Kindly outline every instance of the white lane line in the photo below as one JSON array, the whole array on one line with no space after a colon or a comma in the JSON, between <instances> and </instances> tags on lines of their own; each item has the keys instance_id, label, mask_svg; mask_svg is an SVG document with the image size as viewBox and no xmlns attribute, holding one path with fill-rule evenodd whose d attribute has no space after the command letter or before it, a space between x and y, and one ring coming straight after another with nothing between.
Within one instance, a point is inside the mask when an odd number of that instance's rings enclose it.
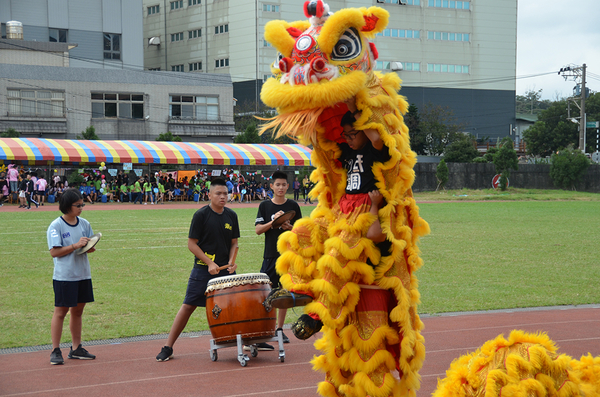
<instances>
[{"instance_id":1,"label":"white lane line","mask_svg":"<svg viewBox=\"0 0 600 397\"><path fill-rule=\"evenodd\" d=\"M241 371L258 370L262 370L266 368L281 368L283 365L269 365L271 366L254 367L215 371L197 372L191 373L157 377L153 377L123 381L100 383L53 389L34 391L10 394L3 395L4 397L30 395L34 394L62 392L92 388L129 384L143 382L147 382L170 379L175 379L194 376L195 377L203 375L210 375L227 373ZM301 362L303 363L285 364L285 366L310 365L310 362ZM251 394L243 394L238 396L253 395ZM309 388L316 388L313 386Z\"/></svg>"}]
</instances>

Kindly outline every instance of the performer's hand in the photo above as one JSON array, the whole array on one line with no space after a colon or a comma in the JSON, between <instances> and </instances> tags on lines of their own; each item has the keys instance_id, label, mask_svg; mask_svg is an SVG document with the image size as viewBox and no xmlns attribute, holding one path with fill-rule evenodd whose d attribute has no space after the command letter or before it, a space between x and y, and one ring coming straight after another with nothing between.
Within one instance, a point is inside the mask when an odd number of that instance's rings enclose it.
<instances>
[{"instance_id":1,"label":"performer's hand","mask_svg":"<svg viewBox=\"0 0 600 397\"><path fill-rule=\"evenodd\" d=\"M355 98L353 95L352 97L348 99L345 101L344 102L347 106L349 111L354 112L357 110L355 99Z\"/></svg>"},{"instance_id":2,"label":"performer's hand","mask_svg":"<svg viewBox=\"0 0 600 397\"><path fill-rule=\"evenodd\" d=\"M374 206L378 209L380 205L383 200L383 196L378 190L374 190L368 193L369 197L371 200L372 206Z\"/></svg>"},{"instance_id":3,"label":"performer's hand","mask_svg":"<svg viewBox=\"0 0 600 397\"><path fill-rule=\"evenodd\" d=\"M293 226L289 220L288 220L281 225L281 229L286 230L292 230L293 228Z\"/></svg>"},{"instance_id":4,"label":"performer's hand","mask_svg":"<svg viewBox=\"0 0 600 397\"><path fill-rule=\"evenodd\" d=\"M95 252L96 249L94 248L92 248L85 253L89 254L93 252Z\"/></svg>"},{"instance_id":5,"label":"performer's hand","mask_svg":"<svg viewBox=\"0 0 600 397\"><path fill-rule=\"evenodd\" d=\"M227 269L230 274L234 273L235 272L237 268L237 264L235 262L234 264L230 264L230 267Z\"/></svg>"},{"instance_id":6,"label":"performer's hand","mask_svg":"<svg viewBox=\"0 0 600 397\"><path fill-rule=\"evenodd\" d=\"M208 264L208 268L209 274L214 275L219 274L218 265L212 261Z\"/></svg>"},{"instance_id":7,"label":"performer's hand","mask_svg":"<svg viewBox=\"0 0 600 397\"><path fill-rule=\"evenodd\" d=\"M80 248L85 247L90 240L90 238L86 237L81 237L79 241L72 246L75 248Z\"/></svg>"},{"instance_id":8,"label":"performer's hand","mask_svg":"<svg viewBox=\"0 0 600 397\"><path fill-rule=\"evenodd\" d=\"M281 210L279 211L273 215L272 220L273 218L273 222L275 220L284 214L284 211Z\"/></svg>"}]
</instances>

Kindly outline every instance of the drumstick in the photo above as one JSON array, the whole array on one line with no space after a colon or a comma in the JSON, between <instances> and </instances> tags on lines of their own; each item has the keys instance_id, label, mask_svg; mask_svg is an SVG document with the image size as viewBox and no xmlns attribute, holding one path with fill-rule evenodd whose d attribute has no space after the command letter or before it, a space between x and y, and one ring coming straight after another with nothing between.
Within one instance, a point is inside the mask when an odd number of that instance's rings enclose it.
<instances>
[{"instance_id":1,"label":"drumstick","mask_svg":"<svg viewBox=\"0 0 600 397\"><path fill-rule=\"evenodd\" d=\"M236 259L238 250L239 250L239 246L236 246L233 257L231 263L234 264ZM229 268L232 265L226 264L228 265L224 265L219 267L218 268L219 273L221 270Z\"/></svg>"}]
</instances>

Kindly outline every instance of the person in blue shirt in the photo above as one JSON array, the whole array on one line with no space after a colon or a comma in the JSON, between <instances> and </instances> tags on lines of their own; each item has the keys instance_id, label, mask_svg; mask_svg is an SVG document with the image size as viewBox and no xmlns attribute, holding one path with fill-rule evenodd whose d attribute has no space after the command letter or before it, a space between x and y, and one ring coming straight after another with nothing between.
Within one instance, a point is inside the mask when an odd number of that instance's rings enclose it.
<instances>
[{"instance_id":1,"label":"person in blue shirt","mask_svg":"<svg viewBox=\"0 0 600 397\"><path fill-rule=\"evenodd\" d=\"M53 350L51 354L51 365L64 364L60 344L64 321L67 313L71 313L69 322L72 344L68 358L73 359L95 359L95 357L82 347L81 341L82 327L82 316L86 304L94 301L90 264L88 258L88 253L95 252L93 248L82 254L77 254L76 250L86 246L93 234L90 223L85 219L80 217L84 206L83 197L77 189L67 189L59 199L59 208L63 215L55 219L50 225L47 231L47 240L49 251L54 263L53 286L55 297L55 306L51 324L51 334Z\"/></svg>"}]
</instances>

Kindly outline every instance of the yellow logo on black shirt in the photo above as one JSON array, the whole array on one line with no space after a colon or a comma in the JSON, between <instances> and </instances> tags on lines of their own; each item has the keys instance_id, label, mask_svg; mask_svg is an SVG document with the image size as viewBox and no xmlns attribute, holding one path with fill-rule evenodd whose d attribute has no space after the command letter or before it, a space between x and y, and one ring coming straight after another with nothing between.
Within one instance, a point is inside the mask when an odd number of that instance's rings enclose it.
<instances>
[{"instance_id":1,"label":"yellow logo on black shirt","mask_svg":"<svg viewBox=\"0 0 600 397\"><path fill-rule=\"evenodd\" d=\"M228 223L225 224L225 229L230 230L232 230L232 226Z\"/></svg>"}]
</instances>

